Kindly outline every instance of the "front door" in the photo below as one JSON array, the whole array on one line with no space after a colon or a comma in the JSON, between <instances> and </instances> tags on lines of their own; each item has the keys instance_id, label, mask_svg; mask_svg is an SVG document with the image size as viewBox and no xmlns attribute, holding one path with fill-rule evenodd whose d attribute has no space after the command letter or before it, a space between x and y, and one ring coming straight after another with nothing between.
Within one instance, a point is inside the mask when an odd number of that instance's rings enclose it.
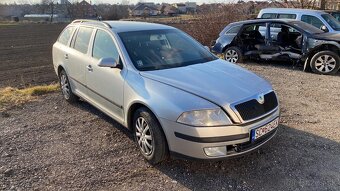
<instances>
[{"instance_id":1,"label":"front door","mask_svg":"<svg viewBox=\"0 0 340 191\"><path fill-rule=\"evenodd\" d=\"M99 60L102 58L113 58L118 61L120 57L118 51L115 41L113 37L109 32L102 30L98 29L93 40L93 46L91 50L92 52L89 63L86 67L86 76L87 94L89 98L95 105L99 107L107 113L117 120L124 120L123 103L123 95L124 77L127 69L112 68L104 67L98 67Z\"/></svg>"}]
</instances>

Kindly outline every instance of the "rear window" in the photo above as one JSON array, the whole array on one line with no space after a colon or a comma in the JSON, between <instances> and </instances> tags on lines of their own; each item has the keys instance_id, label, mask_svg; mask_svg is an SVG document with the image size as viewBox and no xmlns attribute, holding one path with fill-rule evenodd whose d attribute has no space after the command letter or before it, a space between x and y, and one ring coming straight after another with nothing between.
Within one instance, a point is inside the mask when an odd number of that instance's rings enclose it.
<instances>
[{"instance_id":1,"label":"rear window","mask_svg":"<svg viewBox=\"0 0 340 191\"><path fill-rule=\"evenodd\" d=\"M82 27L80 27L78 31L74 46L74 50L75 49L85 54L86 54L88 49L89 43L93 30L92 28Z\"/></svg>"},{"instance_id":2,"label":"rear window","mask_svg":"<svg viewBox=\"0 0 340 191\"><path fill-rule=\"evenodd\" d=\"M264 13L261 18L266 19L275 19L277 15L278 14L272 13Z\"/></svg>"},{"instance_id":3,"label":"rear window","mask_svg":"<svg viewBox=\"0 0 340 191\"><path fill-rule=\"evenodd\" d=\"M226 33L227 34L237 34L239 31L241 27L241 25L237 26L235 26L229 29Z\"/></svg>"},{"instance_id":4,"label":"rear window","mask_svg":"<svg viewBox=\"0 0 340 191\"><path fill-rule=\"evenodd\" d=\"M69 40L73 32L74 28L75 27L70 26L72 27L67 27L61 34L58 39L58 43L59 42L65 45L68 45Z\"/></svg>"},{"instance_id":5,"label":"rear window","mask_svg":"<svg viewBox=\"0 0 340 191\"><path fill-rule=\"evenodd\" d=\"M296 14L278 14L278 18L281 19L296 19Z\"/></svg>"}]
</instances>

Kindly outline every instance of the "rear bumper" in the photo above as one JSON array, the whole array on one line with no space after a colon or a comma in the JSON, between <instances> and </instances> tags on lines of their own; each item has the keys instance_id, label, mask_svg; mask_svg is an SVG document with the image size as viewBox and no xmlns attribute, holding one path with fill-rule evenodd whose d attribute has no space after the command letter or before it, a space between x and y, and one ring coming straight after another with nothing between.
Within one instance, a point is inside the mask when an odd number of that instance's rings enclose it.
<instances>
[{"instance_id":1,"label":"rear bumper","mask_svg":"<svg viewBox=\"0 0 340 191\"><path fill-rule=\"evenodd\" d=\"M251 130L266 125L279 117L279 109L268 116L250 124L235 126L213 127L194 127L181 124L164 119L160 119L162 126L168 142L170 152L175 157L194 159L222 159L245 154L257 149L274 137L277 131L277 128L255 141L251 141ZM214 156L208 156L204 150L204 148L211 148L214 147L222 147L226 149L226 155Z\"/></svg>"}]
</instances>

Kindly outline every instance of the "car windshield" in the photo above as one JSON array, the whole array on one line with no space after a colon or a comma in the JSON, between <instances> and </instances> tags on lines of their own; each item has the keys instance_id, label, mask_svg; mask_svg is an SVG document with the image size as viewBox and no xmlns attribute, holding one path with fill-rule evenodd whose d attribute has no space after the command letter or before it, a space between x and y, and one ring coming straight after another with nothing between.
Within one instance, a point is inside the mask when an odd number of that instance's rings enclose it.
<instances>
[{"instance_id":1,"label":"car windshield","mask_svg":"<svg viewBox=\"0 0 340 191\"><path fill-rule=\"evenodd\" d=\"M302 22L294 21L293 24L299 28L302 29L307 32L311 34L315 34L324 33L324 31L315 27L312 25L308 24L304 22Z\"/></svg>"},{"instance_id":2,"label":"car windshield","mask_svg":"<svg viewBox=\"0 0 340 191\"><path fill-rule=\"evenodd\" d=\"M178 67L207 62L217 59L217 58L200 44L185 33L175 29L169 29L165 30L151 30L143 31L121 32L119 35L135 67L139 70L143 71L164 69Z\"/></svg>"},{"instance_id":3,"label":"car windshield","mask_svg":"<svg viewBox=\"0 0 340 191\"><path fill-rule=\"evenodd\" d=\"M325 14L321 15L325 20L334 30L339 31L340 31L340 22L335 19L334 17L329 14Z\"/></svg>"},{"instance_id":4,"label":"car windshield","mask_svg":"<svg viewBox=\"0 0 340 191\"><path fill-rule=\"evenodd\" d=\"M340 12L334 12L330 14L335 18L335 20L336 18L339 23L340 21Z\"/></svg>"}]
</instances>

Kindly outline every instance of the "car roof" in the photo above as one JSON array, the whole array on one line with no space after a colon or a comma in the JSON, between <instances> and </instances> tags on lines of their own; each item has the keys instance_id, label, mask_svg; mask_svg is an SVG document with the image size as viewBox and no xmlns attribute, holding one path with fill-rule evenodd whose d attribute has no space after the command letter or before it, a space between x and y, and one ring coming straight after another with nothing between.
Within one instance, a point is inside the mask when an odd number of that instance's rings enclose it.
<instances>
[{"instance_id":1,"label":"car roof","mask_svg":"<svg viewBox=\"0 0 340 191\"><path fill-rule=\"evenodd\" d=\"M294 14L299 13L306 13L313 14L317 13L320 14L324 14L325 12L321 10L304 9L290 8L264 8L266 9L262 9L260 13L290 13Z\"/></svg>"},{"instance_id":2,"label":"car roof","mask_svg":"<svg viewBox=\"0 0 340 191\"><path fill-rule=\"evenodd\" d=\"M139 31L148 30L167 29L174 29L173 27L161 24L151 23L146 22L126 21L105 21L87 20L78 20L71 22L74 23L79 23L80 25L89 26L94 26L103 28L109 28L113 31L118 33L122 32Z\"/></svg>"},{"instance_id":3,"label":"car roof","mask_svg":"<svg viewBox=\"0 0 340 191\"><path fill-rule=\"evenodd\" d=\"M228 24L231 25L237 25L258 23L271 22L276 22L289 23L300 22L294 19L254 19L252 20L247 20L235 22Z\"/></svg>"}]
</instances>

